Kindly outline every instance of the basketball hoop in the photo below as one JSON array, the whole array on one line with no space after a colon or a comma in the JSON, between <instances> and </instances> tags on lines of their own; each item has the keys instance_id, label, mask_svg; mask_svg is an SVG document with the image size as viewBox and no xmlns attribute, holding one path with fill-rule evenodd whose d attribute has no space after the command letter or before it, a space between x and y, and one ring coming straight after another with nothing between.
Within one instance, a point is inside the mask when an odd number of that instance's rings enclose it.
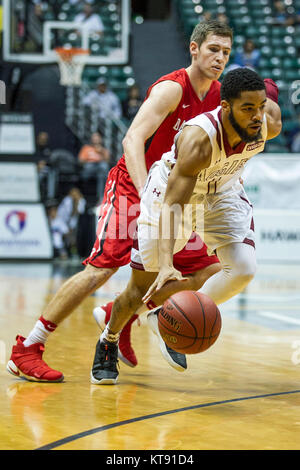
<instances>
[{"instance_id":1,"label":"basketball hoop","mask_svg":"<svg viewBox=\"0 0 300 470\"><path fill-rule=\"evenodd\" d=\"M60 84L64 86L80 86L83 69L85 65L89 52L88 50L79 48L66 48L60 47L54 49L57 54L58 63L60 71Z\"/></svg>"}]
</instances>

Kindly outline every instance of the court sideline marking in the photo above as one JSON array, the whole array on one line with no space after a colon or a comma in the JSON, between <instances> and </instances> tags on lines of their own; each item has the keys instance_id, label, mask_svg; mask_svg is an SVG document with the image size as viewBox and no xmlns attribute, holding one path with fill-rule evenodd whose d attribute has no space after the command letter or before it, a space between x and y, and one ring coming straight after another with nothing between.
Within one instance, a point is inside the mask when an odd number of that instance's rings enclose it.
<instances>
[{"instance_id":1,"label":"court sideline marking","mask_svg":"<svg viewBox=\"0 0 300 470\"><path fill-rule=\"evenodd\" d=\"M271 311L259 311L258 314L265 317L274 319L282 321L282 322L296 325L300 325L300 320L295 318L283 315L281 315Z\"/></svg>"},{"instance_id":2,"label":"court sideline marking","mask_svg":"<svg viewBox=\"0 0 300 470\"><path fill-rule=\"evenodd\" d=\"M60 446L79 439L93 434L101 432L124 425L159 417L177 413L187 411L208 407L243 401L284 395L300 393L300 390L291 390L293 391L282 392L267 394L231 399L196 405L191 406L167 411L156 413L126 420L102 426L78 433L53 442L45 445L34 450L50 450L56 448Z\"/></svg>"}]
</instances>

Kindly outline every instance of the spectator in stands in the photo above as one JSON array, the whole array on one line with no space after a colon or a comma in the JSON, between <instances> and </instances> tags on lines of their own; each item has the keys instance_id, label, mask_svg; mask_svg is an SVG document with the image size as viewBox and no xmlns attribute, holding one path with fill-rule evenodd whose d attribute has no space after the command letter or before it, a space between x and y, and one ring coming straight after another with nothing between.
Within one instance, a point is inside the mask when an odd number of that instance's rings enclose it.
<instances>
[{"instance_id":1,"label":"spectator in stands","mask_svg":"<svg viewBox=\"0 0 300 470\"><path fill-rule=\"evenodd\" d=\"M37 135L36 142L36 151L35 155L37 163L37 168L40 187L41 197L43 201L46 197L47 191L47 184L49 173L49 161L51 153L51 150L49 146L49 137L48 132L42 131Z\"/></svg>"},{"instance_id":2,"label":"spectator in stands","mask_svg":"<svg viewBox=\"0 0 300 470\"><path fill-rule=\"evenodd\" d=\"M204 12L200 15L199 16L198 21L200 22L204 22L212 20L212 16L213 16L211 12L207 10L208 11L202 11Z\"/></svg>"},{"instance_id":3,"label":"spectator in stands","mask_svg":"<svg viewBox=\"0 0 300 470\"><path fill-rule=\"evenodd\" d=\"M51 150L49 146L49 135L46 131L43 131L39 132L36 138L36 157L38 162L42 161L46 163L49 161L49 158L51 154Z\"/></svg>"},{"instance_id":4,"label":"spectator in stands","mask_svg":"<svg viewBox=\"0 0 300 470\"><path fill-rule=\"evenodd\" d=\"M76 239L79 215L84 213L86 209L86 201L80 191L77 187L73 187L69 192L67 196L65 196L57 208L56 212L53 210L51 214L52 218L50 223L53 239L57 245L53 245L58 249L59 256L64 258L77 253L77 246Z\"/></svg>"},{"instance_id":5,"label":"spectator in stands","mask_svg":"<svg viewBox=\"0 0 300 470\"><path fill-rule=\"evenodd\" d=\"M140 94L140 90L138 86L135 84L129 88L128 93L127 99L123 102L123 114L129 125L131 123L133 119L141 105L143 101Z\"/></svg>"},{"instance_id":6,"label":"spectator in stands","mask_svg":"<svg viewBox=\"0 0 300 470\"><path fill-rule=\"evenodd\" d=\"M298 116L298 121L293 128L289 131L288 135L286 135L288 146L291 152L296 153L300 153L300 113Z\"/></svg>"},{"instance_id":7,"label":"spectator in stands","mask_svg":"<svg viewBox=\"0 0 300 470\"><path fill-rule=\"evenodd\" d=\"M37 18L41 21L45 20L44 19L44 15L43 6L41 2L33 2L35 3L34 8L34 13Z\"/></svg>"},{"instance_id":8,"label":"spectator in stands","mask_svg":"<svg viewBox=\"0 0 300 470\"><path fill-rule=\"evenodd\" d=\"M250 68L254 70L258 67L260 58L260 52L256 47L254 41L251 39L246 39L246 40L243 45L243 50L241 51L237 51L234 58L234 64L239 66L242 67L246 67Z\"/></svg>"},{"instance_id":9,"label":"spectator in stands","mask_svg":"<svg viewBox=\"0 0 300 470\"><path fill-rule=\"evenodd\" d=\"M297 22L297 15L295 14L289 13L289 12L286 8L285 4L280 0L276 0L273 4L274 9L273 20L273 24L278 25L282 25L286 26L293 25Z\"/></svg>"},{"instance_id":10,"label":"spectator in stands","mask_svg":"<svg viewBox=\"0 0 300 470\"><path fill-rule=\"evenodd\" d=\"M68 257L68 253L65 240L65 236L68 232L68 228L64 221L58 215L58 204L52 202L48 206L47 210L48 214L48 218L51 235L53 248L54 252L54 258L67 259Z\"/></svg>"},{"instance_id":11,"label":"spectator in stands","mask_svg":"<svg viewBox=\"0 0 300 470\"><path fill-rule=\"evenodd\" d=\"M89 32L98 34L103 37L104 31L104 26L100 16L94 12L94 8L90 3L86 2L82 2L82 12L76 15L73 21L82 24Z\"/></svg>"},{"instance_id":12,"label":"spectator in stands","mask_svg":"<svg viewBox=\"0 0 300 470\"><path fill-rule=\"evenodd\" d=\"M216 18L216 20L224 24L229 24L229 20L225 13L217 13Z\"/></svg>"},{"instance_id":13,"label":"spectator in stands","mask_svg":"<svg viewBox=\"0 0 300 470\"><path fill-rule=\"evenodd\" d=\"M98 79L97 84L97 89L90 92L83 100L83 104L91 107L98 110L99 114L99 117L104 119L108 117L113 117L119 119L122 117L122 110L121 103L118 97L112 90L108 89L106 78L102 77Z\"/></svg>"},{"instance_id":14,"label":"spectator in stands","mask_svg":"<svg viewBox=\"0 0 300 470\"><path fill-rule=\"evenodd\" d=\"M83 146L80 151L78 156L80 164L82 164L81 178L85 181L96 177L97 181L97 194L98 198L102 199L104 191L105 184L109 170L109 164L110 156L109 152L103 145L102 141L102 137L100 133L96 132L91 135L90 142L89 144Z\"/></svg>"}]
</instances>

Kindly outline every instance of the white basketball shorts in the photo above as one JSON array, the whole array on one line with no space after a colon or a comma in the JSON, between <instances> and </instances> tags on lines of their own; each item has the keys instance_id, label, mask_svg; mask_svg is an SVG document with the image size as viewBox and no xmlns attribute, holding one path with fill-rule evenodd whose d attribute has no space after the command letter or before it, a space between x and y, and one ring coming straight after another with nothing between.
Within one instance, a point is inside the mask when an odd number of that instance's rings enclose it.
<instances>
[{"instance_id":1,"label":"white basketball shorts","mask_svg":"<svg viewBox=\"0 0 300 470\"><path fill-rule=\"evenodd\" d=\"M197 232L208 247L208 255L213 254L219 247L235 242L242 242L255 246L253 212L253 208L242 186L238 180L228 191L211 195L193 195L191 202L186 208L180 222L178 235L175 242L174 253L180 251L187 243L191 235L192 231ZM159 232L159 220L167 185L161 175L158 162L151 167L141 199L140 207L141 211L137 224L137 238L131 253L131 267L143 266L146 271L159 272L158 240ZM168 236L168 230L164 228L164 237Z\"/></svg>"}]
</instances>

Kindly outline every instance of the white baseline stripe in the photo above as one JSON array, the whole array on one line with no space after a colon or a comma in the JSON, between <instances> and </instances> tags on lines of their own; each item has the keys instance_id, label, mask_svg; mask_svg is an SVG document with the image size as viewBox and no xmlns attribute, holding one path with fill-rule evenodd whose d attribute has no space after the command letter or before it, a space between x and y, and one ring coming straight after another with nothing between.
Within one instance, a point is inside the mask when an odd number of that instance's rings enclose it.
<instances>
[{"instance_id":1,"label":"white baseline stripe","mask_svg":"<svg viewBox=\"0 0 300 470\"><path fill-rule=\"evenodd\" d=\"M282 322L298 325L300 326L300 319L298 319L291 317L274 313L275 312L259 311L258 314L265 317L272 318L274 319L284 321Z\"/></svg>"}]
</instances>

